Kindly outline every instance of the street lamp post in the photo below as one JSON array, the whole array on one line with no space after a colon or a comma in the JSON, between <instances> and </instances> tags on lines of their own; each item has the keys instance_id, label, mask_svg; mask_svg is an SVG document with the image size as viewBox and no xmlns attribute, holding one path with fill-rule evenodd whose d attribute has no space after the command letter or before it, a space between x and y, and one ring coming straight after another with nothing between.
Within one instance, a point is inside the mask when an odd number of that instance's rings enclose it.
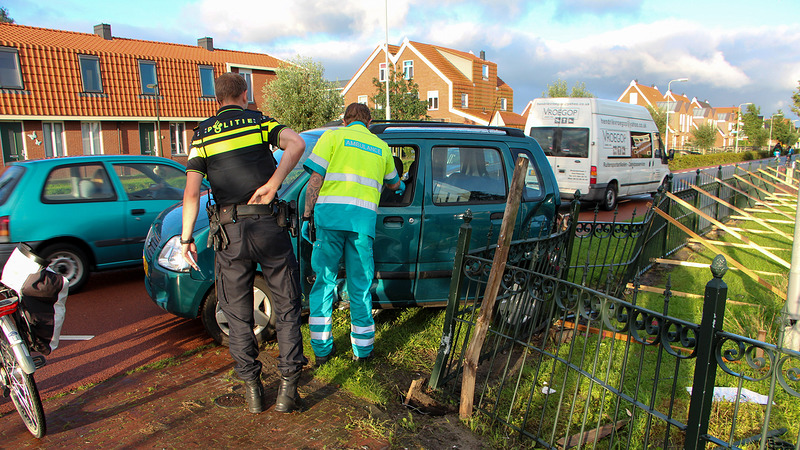
<instances>
[{"instance_id":1,"label":"street lamp post","mask_svg":"<svg viewBox=\"0 0 800 450\"><path fill-rule=\"evenodd\" d=\"M669 101L667 101L667 106L665 132L665 151L668 155L669 151L669 117L670 109ZM685 82L690 80L686 77L676 79L668 81L668 88L667 93L671 93L671 82Z\"/></svg>"},{"instance_id":2,"label":"street lamp post","mask_svg":"<svg viewBox=\"0 0 800 450\"><path fill-rule=\"evenodd\" d=\"M385 86L386 94L386 120L391 120L391 116L389 96L390 92L390 79L389 63L389 55L388 32L388 0L385 0L385 42L386 47L385 58L385 72L386 82Z\"/></svg>"},{"instance_id":3,"label":"street lamp post","mask_svg":"<svg viewBox=\"0 0 800 450\"><path fill-rule=\"evenodd\" d=\"M738 153L739 129L740 129L739 125L740 119L741 107L745 105L750 105L753 103L749 102L745 102L745 103L740 104L737 109L736 135L735 138L735 153Z\"/></svg>"},{"instance_id":4,"label":"street lamp post","mask_svg":"<svg viewBox=\"0 0 800 450\"><path fill-rule=\"evenodd\" d=\"M161 141L160 118L160 94L159 87L157 83L153 84L147 84L147 87L151 89L155 89L156 99L156 120L157 118L156 131L155 135L156 137L156 156L163 156L161 150Z\"/></svg>"}]
</instances>

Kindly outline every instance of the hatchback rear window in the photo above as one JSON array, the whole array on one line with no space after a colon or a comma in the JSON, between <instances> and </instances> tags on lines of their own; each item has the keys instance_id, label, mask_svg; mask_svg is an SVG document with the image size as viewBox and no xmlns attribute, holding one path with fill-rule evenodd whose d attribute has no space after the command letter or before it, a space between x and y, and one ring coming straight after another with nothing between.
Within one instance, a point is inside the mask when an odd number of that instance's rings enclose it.
<instances>
[{"instance_id":1,"label":"hatchback rear window","mask_svg":"<svg viewBox=\"0 0 800 450\"><path fill-rule=\"evenodd\" d=\"M0 177L0 205L3 205L8 199L25 171L25 168L18 166L9 166Z\"/></svg>"}]
</instances>

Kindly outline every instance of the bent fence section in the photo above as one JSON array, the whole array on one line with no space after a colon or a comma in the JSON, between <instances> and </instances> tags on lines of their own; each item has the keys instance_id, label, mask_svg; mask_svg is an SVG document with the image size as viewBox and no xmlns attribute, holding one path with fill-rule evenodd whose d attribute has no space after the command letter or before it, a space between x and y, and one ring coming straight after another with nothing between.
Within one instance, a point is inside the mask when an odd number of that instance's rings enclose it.
<instances>
[{"instance_id":1,"label":"bent fence section","mask_svg":"<svg viewBox=\"0 0 800 450\"><path fill-rule=\"evenodd\" d=\"M650 211L637 224L578 224L575 204L567 225L548 236L512 242L493 321L483 346L477 375L475 407L478 412L547 448L704 448L709 444L723 448L798 448L799 423L788 423L782 411L800 406L800 354L782 347L727 333L722 328L727 292L723 277L728 267L721 254L714 261L705 291L702 323L691 323L670 315L670 285L663 291L663 307L656 311L637 304L638 288L629 290L625 299L619 298L625 286L645 270L652 258L666 256L680 246L679 230ZM463 357L477 318L492 263L493 247L471 251L467 247L471 230L467 222L461 228L441 346L430 380L431 387L458 396ZM743 205L759 195L736 186L726 195L720 183L714 195L721 198L727 195L732 205ZM678 220L696 230L712 227L683 211ZM718 206L700 204L701 198L696 196L698 207L715 211L712 216L731 214ZM675 212L663 194L654 200L654 206ZM595 252L594 258L582 252Z\"/></svg>"}]
</instances>

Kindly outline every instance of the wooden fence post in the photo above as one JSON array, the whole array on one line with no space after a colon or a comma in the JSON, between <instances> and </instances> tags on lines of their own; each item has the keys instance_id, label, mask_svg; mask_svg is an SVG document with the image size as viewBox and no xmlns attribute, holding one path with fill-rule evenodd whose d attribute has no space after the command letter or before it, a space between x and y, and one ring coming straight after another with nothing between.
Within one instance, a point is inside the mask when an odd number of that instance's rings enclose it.
<instances>
[{"instance_id":1,"label":"wooden fence post","mask_svg":"<svg viewBox=\"0 0 800 450\"><path fill-rule=\"evenodd\" d=\"M512 238L528 165L528 158L518 157L513 175L511 187L502 222L497 246L484 297L482 302L480 315L477 321L466 353L464 362L459 415L461 419L466 419L472 416L477 368L480 352L488 329L492 321L494 306L505 269L509 248L509 244Z\"/></svg>"}]
</instances>

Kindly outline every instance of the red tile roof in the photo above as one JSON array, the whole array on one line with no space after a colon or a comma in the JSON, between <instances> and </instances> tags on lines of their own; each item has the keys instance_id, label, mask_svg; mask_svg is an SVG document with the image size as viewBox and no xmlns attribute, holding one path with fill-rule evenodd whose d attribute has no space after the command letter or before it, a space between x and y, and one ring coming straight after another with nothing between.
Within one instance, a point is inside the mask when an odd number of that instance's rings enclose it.
<instances>
[{"instance_id":1,"label":"red tile roof","mask_svg":"<svg viewBox=\"0 0 800 450\"><path fill-rule=\"evenodd\" d=\"M6 89L0 91L0 114L26 116L103 116L110 117L153 116L154 98L141 96L138 60L143 59L156 62L160 94L160 108L164 117L204 118L216 112L217 104L213 99L201 99L198 65L213 66L215 77L228 70L226 65L277 68L281 61L269 55L218 49L210 51L198 46L148 41L114 37L110 41L94 34L47 29L14 24L2 23L0 27L0 46L18 48L24 91ZM93 55L99 58L103 94L88 94L83 92L78 55Z\"/></svg>"}]
</instances>

